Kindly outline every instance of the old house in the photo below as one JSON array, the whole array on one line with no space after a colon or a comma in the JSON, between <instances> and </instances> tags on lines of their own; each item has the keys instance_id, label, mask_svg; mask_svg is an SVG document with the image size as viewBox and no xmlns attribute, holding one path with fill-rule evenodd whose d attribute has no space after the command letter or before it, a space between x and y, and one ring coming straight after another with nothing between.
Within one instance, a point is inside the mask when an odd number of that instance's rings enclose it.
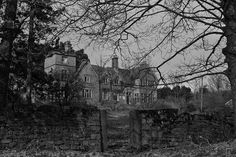
<instances>
[{"instance_id":1,"label":"old house","mask_svg":"<svg viewBox=\"0 0 236 157\"><path fill-rule=\"evenodd\" d=\"M51 51L45 60L44 68L46 73L50 74L50 73L54 74L57 73L60 79L61 84L65 83L69 76L76 73L76 76L83 81L83 89L81 92L81 96L85 99L88 104L96 105L106 103L113 104L117 103L124 104L134 104L138 105L144 103L151 103L156 100L156 90L155 86L157 83L157 79L155 73L150 69L148 64L144 62L139 66L135 68L129 69L124 69L119 67L118 57L115 54L112 58L112 67L103 67L96 65L92 65L87 57L81 57L84 51L73 51L70 43L66 42L62 50L57 50ZM58 93L60 94L64 97L63 93ZM51 97L50 99L53 99L53 94Z\"/></svg>"},{"instance_id":2,"label":"old house","mask_svg":"<svg viewBox=\"0 0 236 157\"><path fill-rule=\"evenodd\" d=\"M47 73L56 73L60 74L61 80L62 81L66 80L68 76L69 73L74 73L76 70L76 56L74 51L72 51L72 48L69 42L66 42L63 49L58 49L50 51L48 56L46 58L44 64L44 71Z\"/></svg>"},{"instance_id":3,"label":"old house","mask_svg":"<svg viewBox=\"0 0 236 157\"><path fill-rule=\"evenodd\" d=\"M89 60L83 60L78 69L79 76L82 81L83 79L84 85L83 83L84 88L82 94L87 103L95 105L98 104L99 100L99 79L98 75L93 67L90 63Z\"/></svg>"},{"instance_id":4,"label":"old house","mask_svg":"<svg viewBox=\"0 0 236 157\"><path fill-rule=\"evenodd\" d=\"M45 60L44 65L44 71L48 74L53 76L57 81L53 82L53 84L56 84L58 88L53 88L53 89L49 91L48 97L47 99L51 102L62 103L66 103L68 97L69 99L68 93L66 88L68 88L68 84L69 80L74 80L79 79L78 74L78 67L80 64L82 60L88 60L88 59L87 55L83 53L83 50L75 51L73 49L69 41L64 43L61 43L61 45L53 50L51 50Z\"/></svg>"},{"instance_id":5,"label":"old house","mask_svg":"<svg viewBox=\"0 0 236 157\"><path fill-rule=\"evenodd\" d=\"M86 93L89 93L84 95L90 103L97 104L109 103L111 104L115 103L126 104L134 104L138 105L144 103L151 103L156 100L156 91L155 87L157 79L155 73L151 70L146 62L144 62L138 67L131 69L125 69L119 68L118 58L115 54L112 59L112 67L103 67L96 65L92 65L90 62L84 61L80 68L80 77L84 80L85 84Z\"/></svg>"}]
</instances>

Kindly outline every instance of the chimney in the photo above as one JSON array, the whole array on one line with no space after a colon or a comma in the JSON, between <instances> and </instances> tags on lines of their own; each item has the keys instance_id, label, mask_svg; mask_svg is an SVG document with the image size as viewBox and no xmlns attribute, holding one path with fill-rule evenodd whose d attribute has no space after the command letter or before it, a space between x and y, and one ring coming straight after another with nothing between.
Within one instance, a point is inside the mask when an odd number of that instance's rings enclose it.
<instances>
[{"instance_id":1,"label":"chimney","mask_svg":"<svg viewBox=\"0 0 236 157\"><path fill-rule=\"evenodd\" d=\"M65 51L66 53L70 53L72 50L72 46L70 42L71 41L66 41L65 44Z\"/></svg>"},{"instance_id":2,"label":"chimney","mask_svg":"<svg viewBox=\"0 0 236 157\"><path fill-rule=\"evenodd\" d=\"M118 69L118 56L116 55L115 54L112 58L112 68L117 69Z\"/></svg>"}]
</instances>

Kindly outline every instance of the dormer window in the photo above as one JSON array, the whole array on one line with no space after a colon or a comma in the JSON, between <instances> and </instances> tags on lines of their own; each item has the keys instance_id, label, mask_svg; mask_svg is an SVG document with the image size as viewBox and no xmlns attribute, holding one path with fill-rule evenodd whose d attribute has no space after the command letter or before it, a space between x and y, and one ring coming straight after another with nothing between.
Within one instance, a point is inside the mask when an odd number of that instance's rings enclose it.
<instances>
[{"instance_id":1,"label":"dormer window","mask_svg":"<svg viewBox=\"0 0 236 157\"><path fill-rule=\"evenodd\" d=\"M87 83L90 83L91 82L90 77L89 75L85 75L84 77L84 81Z\"/></svg>"},{"instance_id":2,"label":"dormer window","mask_svg":"<svg viewBox=\"0 0 236 157\"><path fill-rule=\"evenodd\" d=\"M62 56L62 64L68 64L68 57L66 56Z\"/></svg>"}]
</instances>

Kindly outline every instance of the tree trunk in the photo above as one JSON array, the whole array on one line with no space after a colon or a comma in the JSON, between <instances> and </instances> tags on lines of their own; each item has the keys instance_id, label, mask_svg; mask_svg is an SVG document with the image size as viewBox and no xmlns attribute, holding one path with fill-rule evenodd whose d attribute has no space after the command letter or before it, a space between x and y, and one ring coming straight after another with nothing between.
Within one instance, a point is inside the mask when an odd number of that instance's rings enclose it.
<instances>
[{"instance_id":1,"label":"tree trunk","mask_svg":"<svg viewBox=\"0 0 236 157\"><path fill-rule=\"evenodd\" d=\"M2 6L3 0L0 0L0 8L2 8Z\"/></svg>"},{"instance_id":2,"label":"tree trunk","mask_svg":"<svg viewBox=\"0 0 236 157\"><path fill-rule=\"evenodd\" d=\"M223 54L224 54L226 58L225 61L228 65L228 70L227 68L226 74L230 80L232 93L232 101L234 113L234 133L236 136L236 2L231 0L222 0L222 6L224 13L224 18L225 27L223 30L227 40L226 46L223 50Z\"/></svg>"},{"instance_id":3,"label":"tree trunk","mask_svg":"<svg viewBox=\"0 0 236 157\"><path fill-rule=\"evenodd\" d=\"M17 4L17 0L7 0L6 2L6 6L4 18L3 33L3 38L1 43L0 44L0 110L2 110L7 105L8 89L8 84L10 67L11 59L11 50L12 52L13 42L15 37L14 24L16 17Z\"/></svg>"},{"instance_id":4,"label":"tree trunk","mask_svg":"<svg viewBox=\"0 0 236 157\"><path fill-rule=\"evenodd\" d=\"M34 16L35 9L32 5L31 7L30 15L29 26L29 30L28 45L27 62L27 78L26 82L27 92L27 101L28 105L32 107L31 104L32 106L32 95L31 97L32 91L32 54L34 42L34 18L35 14Z\"/></svg>"}]
</instances>

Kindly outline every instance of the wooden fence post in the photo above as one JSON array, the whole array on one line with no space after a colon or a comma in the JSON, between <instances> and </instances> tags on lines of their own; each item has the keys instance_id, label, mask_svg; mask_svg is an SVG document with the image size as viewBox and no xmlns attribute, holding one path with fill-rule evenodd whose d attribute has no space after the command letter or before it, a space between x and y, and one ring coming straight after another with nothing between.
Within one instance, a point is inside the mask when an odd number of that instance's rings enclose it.
<instances>
[{"instance_id":1,"label":"wooden fence post","mask_svg":"<svg viewBox=\"0 0 236 157\"><path fill-rule=\"evenodd\" d=\"M140 113L136 110L132 111L130 111L130 115L129 113L130 119L130 144L131 148L133 148L140 149L142 145L142 118Z\"/></svg>"},{"instance_id":2,"label":"wooden fence post","mask_svg":"<svg viewBox=\"0 0 236 157\"><path fill-rule=\"evenodd\" d=\"M100 144L101 152L102 152L106 151L107 147L107 114L106 110L100 110L99 114L100 128Z\"/></svg>"}]
</instances>

